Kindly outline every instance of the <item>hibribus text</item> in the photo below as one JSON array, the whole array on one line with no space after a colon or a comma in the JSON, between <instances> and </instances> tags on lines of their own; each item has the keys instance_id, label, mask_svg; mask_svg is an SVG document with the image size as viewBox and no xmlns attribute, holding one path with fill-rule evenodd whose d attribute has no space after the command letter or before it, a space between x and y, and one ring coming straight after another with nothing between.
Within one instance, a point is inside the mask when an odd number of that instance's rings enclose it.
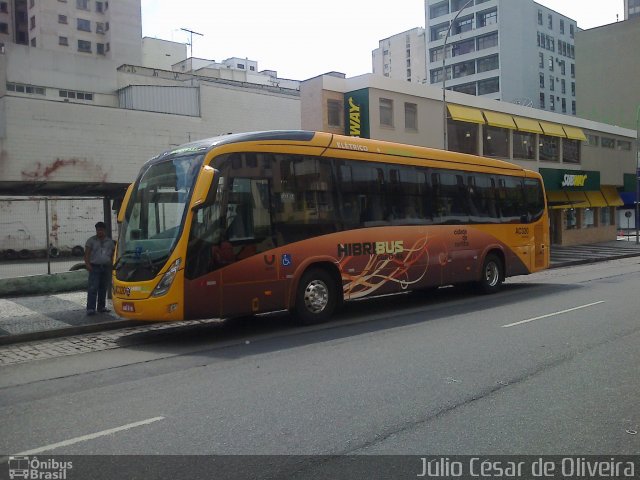
<instances>
[{"instance_id":1,"label":"hibribus text","mask_svg":"<svg viewBox=\"0 0 640 480\"><path fill-rule=\"evenodd\" d=\"M370 255L380 255L401 253L404 251L403 240L398 240L396 241L369 242L359 243L338 244L337 248L338 256L346 255L347 256Z\"/></svg>"}]
</instances>

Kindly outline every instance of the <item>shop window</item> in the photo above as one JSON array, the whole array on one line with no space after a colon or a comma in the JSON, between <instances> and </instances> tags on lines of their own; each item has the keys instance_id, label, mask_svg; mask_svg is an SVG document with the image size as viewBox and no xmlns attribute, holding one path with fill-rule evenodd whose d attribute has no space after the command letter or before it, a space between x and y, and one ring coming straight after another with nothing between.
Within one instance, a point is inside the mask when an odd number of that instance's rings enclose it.
<instances>
[{"instance_id":1,"label":"shop window","mask_svg":"<svg viewBox=\"0 0 640 480\"><path fill-rule=\"evenodd\" d=\"M591 228L596 226L596 210L592 208L586 208L585 210L584 208L584 213L583 217L584 219L583 224L583 228Z\"/></svg>"},{"instance_id":2,"label":"shop window","mask_svg":"<svg viewBox=\"0 0 640 480\"><path fill-rule=\"evenodd\" d=\"M540 141L539 145L540 149L540 160L548 161L552 161L556 162L559 161L559 144L560 138L546 135L540 135Z\"/></svg>"},{"instance_id":3,"label":"shop window","mask_svg":"<svg viewBox=\"0 0 640 480\"><path fill-rule=\"evenodd\" d=\"M610 207L602 207L604 208L600 208L600 225L603 226L607 226L611 225L612 216L611 215L611 211Z\"/></svg>"},{"instance_id":4,"label":"shop window","mask_svg":"<svg viewBox=\"0 0 640 480\"><path fill-rule=\"evenodd\" d=\"M524 132L513 131L513 159L535 160L535 134Z\"/></svg>"},{"instance_id":5,"label":"shop window","mask_svg":"<svg viewBox=\"0 0 640 480\"><path fill-rule=\"evenodd\" d=\"M565 211L564 209L565 225L565 229L568 230L577 229L577 211L574 209L566 209Z\"/></svg>"},{"instance_id":6,"label":"shop window","mask_svg":"<svg viewBox=\"0 0 640 480\"><path fill-rule=\"evenodd\" d=\"M570 139L562 139L563 145L563 162L568 163L580 163L580 154L579 141Z\"/></svg>"},{"instance_id":7,"label":"shop window","mask_svg":"<svg viewBox=\"0 0 640 480\"><path fill-rule=\"evenodd\" d=\"M483 155L489 157L509 158L509 130L502 128L490 126L485 126L483 134Z\"/></svg>"},{"instance_id":8,"label":"shop window","mask_svg":"<svg viewBox=\"0 0 640 480\"><path fill-rule=\"evenodd\" d=\"M477 124L465 122L460 122L449 119L447 128L448 144L448 150L464 153L478 154L478 128Z\"/></svg>"}]
</instances>

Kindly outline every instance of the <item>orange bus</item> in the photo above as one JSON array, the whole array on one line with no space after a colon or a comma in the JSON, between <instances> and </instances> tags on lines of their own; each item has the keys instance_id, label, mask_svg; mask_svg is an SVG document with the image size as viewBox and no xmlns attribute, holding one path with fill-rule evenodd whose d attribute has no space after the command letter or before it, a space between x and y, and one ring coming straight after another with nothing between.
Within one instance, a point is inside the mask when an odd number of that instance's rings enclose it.
<instances>
[{"instance_id":1,"label":"orange bus","mask_svg":"<svg viewBox=\"0 0 640 480\"><path fill-rule=\"evenodd\" d=\"M227 135L191 143L162 153L145 163L136 181L128 189L119 213L120 230L113 272L113 306L120 316L141 320L176 320L239 316L288 309L304 324L326 321L342 302L369 296L472 282L484 293L499 291L505 277L530 273L549 267L549 221L541 175L507 162L465 154L380 141L310 131L269 131Z\"/></svg>"}]
</instances>

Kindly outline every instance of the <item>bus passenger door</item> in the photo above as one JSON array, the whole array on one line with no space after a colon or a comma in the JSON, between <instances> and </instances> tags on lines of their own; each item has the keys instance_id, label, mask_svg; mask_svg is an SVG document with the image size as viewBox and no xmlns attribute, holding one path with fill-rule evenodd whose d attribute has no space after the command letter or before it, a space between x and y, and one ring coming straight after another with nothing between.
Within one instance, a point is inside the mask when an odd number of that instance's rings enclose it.
<instances>
[{"instance_id":1,"label":"bus passenger door","mask_svg":"<svg viewBox=\"0 0 640 480\"><path fill-rule=\"evenodd\" d=\"M235 177L230 180L229 193L226 209L226 230L218 251L214 252L214 257L219 254L227 263L234 264L221 269L222 295L222 308L224 316L262 312L282 308L284 304L284 286L278 280L278 264L272 251L276 246L272 228L271 191L269 180L265 179Z\"/></svg>"}]
</instances>

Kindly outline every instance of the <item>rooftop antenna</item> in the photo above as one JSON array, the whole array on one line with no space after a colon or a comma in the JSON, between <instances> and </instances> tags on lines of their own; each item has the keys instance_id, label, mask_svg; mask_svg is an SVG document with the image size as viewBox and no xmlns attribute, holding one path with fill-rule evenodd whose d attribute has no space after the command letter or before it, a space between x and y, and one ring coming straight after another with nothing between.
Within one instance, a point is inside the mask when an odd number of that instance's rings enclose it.
<instances>
[{"instance_id":1,"label":"rooftop antenna","mask_svg":"<svg viewBox=\"0 0 640 480\"><path fill-rule=\"evenodd\" d=\"M204 34L196 32L192 30L184 28L180 28L180 30L184 31L190 34L190 41L188 44L190 48L190 53L189 57L193 57L193 35L195 34L200 36L204 36Z\"/></svg>"}]
</instances>

